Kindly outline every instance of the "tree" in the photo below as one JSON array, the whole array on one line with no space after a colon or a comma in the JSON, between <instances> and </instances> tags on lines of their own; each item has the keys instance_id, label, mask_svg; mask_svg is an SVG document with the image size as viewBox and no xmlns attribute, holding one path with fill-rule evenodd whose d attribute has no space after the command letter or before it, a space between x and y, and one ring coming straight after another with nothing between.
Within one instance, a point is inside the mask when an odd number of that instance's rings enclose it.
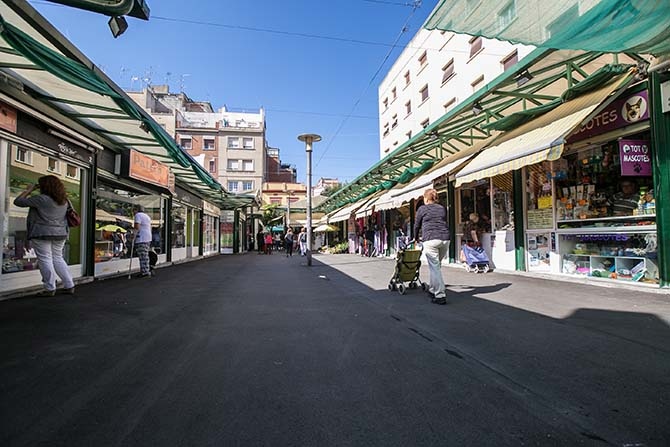
<instances>
[{"instance_id":1,"label":"tree","mask_svg":"<svg viewBox=\"0 0 670 447\"><path fill-rule=\"evenodd\" d=\"M264 228L268 230L271 224L279 215L278 204L266 204L260 208L262 216L261 216L260 220Z\"/></svg>"}]
</instances>

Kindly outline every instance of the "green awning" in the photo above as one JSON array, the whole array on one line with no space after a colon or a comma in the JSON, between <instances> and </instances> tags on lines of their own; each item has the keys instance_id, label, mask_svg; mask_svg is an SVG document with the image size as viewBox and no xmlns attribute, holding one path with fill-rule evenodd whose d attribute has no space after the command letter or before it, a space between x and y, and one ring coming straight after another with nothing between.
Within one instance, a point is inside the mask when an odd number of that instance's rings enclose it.
<instances>
[{"instance_id":1,"label":"green awning","mask_svg":"<svg viewBox=\"0 0 670 447\"><path fill-rule=\"evenodd\" d=\"M187 153L180 148L173 139L152 117L130 98L75 47L60 34L28 4L23 2L0 2L0 69L12 82L16 91L6 93L22 103L40 104L52 118L64 123L86 138L106 148L119 152L134 149L167 165L175 175L176 183L188 188L224 209L233 209L253 203L256 196L230 194L200 165Z\"/></svg>"},{"instance_id":2,"label":"green awning","mask_svg":"<svg viewBox=\"0 0 670 447\"><path fill-rule=\"evenodd\" d=\"M670 52L670 1L666 0L565 0L559 1L533 0L498 2L477 0L440 0L423 27L430 30L436 29L496 39L548 48L611 52L627 52L658 55Z\"/></svg>"}]
</instances>

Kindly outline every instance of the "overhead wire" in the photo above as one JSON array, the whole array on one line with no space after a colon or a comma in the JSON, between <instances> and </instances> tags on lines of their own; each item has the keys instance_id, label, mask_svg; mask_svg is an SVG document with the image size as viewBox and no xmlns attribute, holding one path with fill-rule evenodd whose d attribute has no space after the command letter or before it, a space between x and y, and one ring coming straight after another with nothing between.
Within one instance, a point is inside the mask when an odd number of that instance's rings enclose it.
<instances>
[{"instance_id":1,"label":"overhead wire","mask_svg":"<svg viewBox=\"0 0 670 447\"><path fill-rule=\"evenodd\" d=\"M402 27L392 46L386 54L379 66L369 81L367 85L354 104L349 114L341 121L334 134L329 139L325 149L315 164L315 168L318 167L320 162L331 147L334 141L346 123L353 114L365 95L373 84L378 75L385 65L403 35L407 32L409 23L413 17L419 5L415 5L409 15Z\"/></svg>"}]
</instances>

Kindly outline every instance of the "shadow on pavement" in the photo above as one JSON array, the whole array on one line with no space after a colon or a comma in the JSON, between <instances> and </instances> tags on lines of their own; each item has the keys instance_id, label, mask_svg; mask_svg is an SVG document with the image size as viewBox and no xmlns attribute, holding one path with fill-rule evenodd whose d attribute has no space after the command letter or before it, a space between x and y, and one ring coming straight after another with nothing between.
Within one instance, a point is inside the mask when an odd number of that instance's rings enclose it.
<instances>
[{"instance_id":1,"label":"shadow on pavement","mask_svg":"<svg viewBox=\"0 0 670 447\"><path fill-rule=\"evenodd\" d=\"M567 313L557 303L562 297L578 304L613 298L611 292L497 275L479 276L447 272L449 305L435 306L419 288L402 295L385 290L394 264L381 260L319 257L310 269L300 257L250 255L218 257L158 270L158 278L147 280L112 279L79 286L76 297L34 298L0 302L0 409L3 425L1 445L381 445L385 446L456 445L670 445L670 429L663 414L670 414L670 357L668 353L670 329L663 319L652 313L578 307ZM637 297L640 309L669 309L661 299ZM603 301L603 306L630 305Z\"/></svg>"}]
</instances>

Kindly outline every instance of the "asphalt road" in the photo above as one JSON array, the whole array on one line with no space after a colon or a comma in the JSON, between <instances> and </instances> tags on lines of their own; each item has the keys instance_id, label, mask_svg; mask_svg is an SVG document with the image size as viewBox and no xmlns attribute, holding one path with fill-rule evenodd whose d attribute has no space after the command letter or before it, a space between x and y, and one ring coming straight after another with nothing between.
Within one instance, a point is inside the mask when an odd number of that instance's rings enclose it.
<instances>
[{"instance_id":1,"label":"asphalt road","mask_svg":"<svg viewBox=\"0 0 670 447\"><path fill-rule=\"evenodd\" d=\"M76 297L28 298L0 302L0 446L555 446L670 446L670 300L668 296L599 288L497 274L476 275L445 268L449 291L447 307L430 304L425 294L413 289L404 296L385 290L394 263L348 255L316 257L313 267L305 267L305 258L249 254L214 258L159 270L156 279L115 279L79 286Z\"/></svg>"}]
</instances>

